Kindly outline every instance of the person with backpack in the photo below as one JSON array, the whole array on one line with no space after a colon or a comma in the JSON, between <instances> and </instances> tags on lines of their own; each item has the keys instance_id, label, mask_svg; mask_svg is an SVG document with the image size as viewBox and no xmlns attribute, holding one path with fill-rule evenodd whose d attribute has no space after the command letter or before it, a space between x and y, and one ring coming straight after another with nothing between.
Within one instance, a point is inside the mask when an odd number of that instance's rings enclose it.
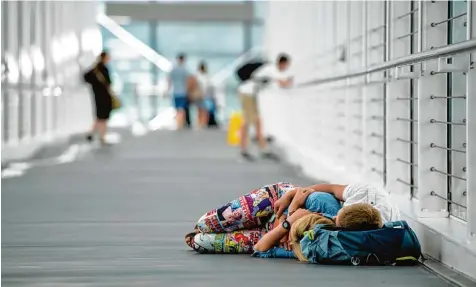
<instances>
[{"instance_id":1,"label":"person with backpack","mask_svg":"<svg viewBox=\"0 0 476 287\"><path fill-rule=\"evenodd\" d=\"M100 55L97 62L92 69L84 74L84 80L91 85L94 95L94 99L96 114L96 118L90 133L85 137L90 143L93 139L94 132L99 132L100 143L106 144L105 137L107 130L107 122L113 109L118 107L118 100L112 91L111 87L112 83L107 64L110 59L109 54L104 50Z\"/></svg>"},{"instance_id":2,"label":"person with backpack","mask_svg":"<svg viewBox=\"0 0 476 287\"><path fill-rule=\"evenodd\" d=\"M249 127L254 126L259 147L264 158L275 159L275 156L267 150L267 142L262 131L262 127L257 98L258 90L264 85L271 84L282 88L289 87L292 83L292 78L287 73L290 63L290 57L285 54L280 54L277 59L275 67L268 65L263 61L253 61L242 66L237 72L238 77L242 81L238 88L238 92L241 99L243 118L243 123L241 128L240 145L242 157L247 160L254 160L248 151L248 143Z\"/></svg>"}]
</instances>

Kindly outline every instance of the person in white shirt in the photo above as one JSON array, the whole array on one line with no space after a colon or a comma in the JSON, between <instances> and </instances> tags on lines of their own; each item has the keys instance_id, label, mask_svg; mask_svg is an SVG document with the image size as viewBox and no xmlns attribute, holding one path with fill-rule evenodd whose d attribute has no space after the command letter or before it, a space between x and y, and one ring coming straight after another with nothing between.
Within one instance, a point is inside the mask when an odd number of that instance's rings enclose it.
<instances>
[{"instance_id":1,"label":"person in white shirt","mask_svg":"<svg viewBox=\"0 0 476 287\"><path fill-rule=\"evenodd\" d=\"M244 82L239 86L238 91L241 99L243 115L243 123L241 129L240 145L242 157L248 160L253 160L253 158L248 152L248 143L249 129L250 125L254 125L256 132L259 146L263 157L268 158L275 158L274 155L267 151L267 144L262 132L262 128L257 101L257 95L260 83L264 80L269 81L271 85L276 85L282 88L290 87L292 83L292 78L287 73L290 63L290 56L282 54L277 57L276 66L267 66L261 67L254 71L250 79Z\"/></svg>"},{"instance_id":2,"label":"person in white shirt","mask_svg":"<svg viewBox=\"0 0 476 287\"><path fill-rule=\"evenodd\" d=\"M382 217L383 223L400 220L400 214L398 209L392 202L389 193L385 190L372 185L362 184L351 184L347 185L329 184L318 184L304 188L297 188L288 192L276 202L274 206L275 212L278 217L288 208L288 214L290 215L304 205L307 198L312 192L324 192L332 194L346 206L358 203L368 203L379 211Z\"/></svg>"},{"instance_id":3,"label":"person in white shirt","mask_svg":"<svg viewBox=\"0 0 476 287\"><path fill-rule=\"evenodd\" d=\"M206 64L203 62L199 64L198 71L196 75L197 82L199 91L200 89L201 99L197 101L198 111L199 124L200 128L204 128L208 125L209 115L213 107L214 103L213 93L212 88L210 77L208 76Z\"/></svg>"}]
</instances>

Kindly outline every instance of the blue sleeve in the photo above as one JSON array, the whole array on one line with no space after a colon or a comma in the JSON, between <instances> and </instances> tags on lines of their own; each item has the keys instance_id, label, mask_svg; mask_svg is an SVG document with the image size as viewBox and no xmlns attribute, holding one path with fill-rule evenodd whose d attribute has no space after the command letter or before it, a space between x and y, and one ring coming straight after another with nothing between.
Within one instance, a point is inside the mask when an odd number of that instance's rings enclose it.
<instances>
[{"instance_id":1,"label":"blue sleeve","mask_svg":"<svg viewBox=\"0 0 476 287\"><path fill-rule=\"evenodd\" d=\"M255 251L252 255L252 257L265 258L296 258L293 252L294 251L289 251L283 248L275 247L265 252L263 252Z\"/></svg>"}]
</instances>

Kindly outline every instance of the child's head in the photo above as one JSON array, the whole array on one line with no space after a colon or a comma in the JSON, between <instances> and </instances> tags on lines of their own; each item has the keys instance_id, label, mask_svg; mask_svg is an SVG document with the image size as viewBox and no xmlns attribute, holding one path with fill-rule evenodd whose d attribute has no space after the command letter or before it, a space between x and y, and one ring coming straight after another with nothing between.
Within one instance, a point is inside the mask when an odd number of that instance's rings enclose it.
<instances>
[{"instance_id":1,"label":"child's head","mask_svg":"<svg viewBox=\"0 0 476 287\"><path fill-rule=\"evenodd\" d=\"M344 207L340 210L335 218L336 226L348 229L361 230L366 230L370 229L381 228L383 224L380 212L369 204L365 203L356 203Z\"/></svg>"},{"instance_id":2,"label":"child's head","mask_svg":"<svg viewBox=\"0 0 476 287\"><path fill-rule=\"evenodd\" d=\"M320 215L316 214L310 214L301 218L294 223L291 227L290 234L290 238L292 246L293 251L297 258L301 261L307 261L306 257L303 255L300 244L301 239L304 237L304 233L314 228L315 225L320 224L334 225L334 222L332 220Z\"/></svg>"}]
</instances>

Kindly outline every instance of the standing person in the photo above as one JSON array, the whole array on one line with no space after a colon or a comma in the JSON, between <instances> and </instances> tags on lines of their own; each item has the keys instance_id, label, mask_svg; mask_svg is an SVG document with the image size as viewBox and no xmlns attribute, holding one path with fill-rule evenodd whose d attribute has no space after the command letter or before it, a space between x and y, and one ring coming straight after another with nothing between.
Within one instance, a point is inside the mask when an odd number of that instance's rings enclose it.
<instances>
[{"instance_id":1,"label":"standing person","mask_svg":"<svg viewBox=\"0 0 476 287\"><path fill-rule=\"evenodd\" d=\"M262 131L262 125L259 113L257 98L260 82L266 83L270 80L272 85L276 84L282 88L289 87L292 83L292 78L287 73L290 63L290 57L285 54L280 54L277 59L275 67L264 65L260 66L250 74L250 78L246 80L239 86L238 91L241 99L243 114L243 123L241 129L240 143L241 155L244 159L253 160L253 158L248 152L248 148L249 126L252 125L255 127L258 143L263 157L266 158L276 159L275 155L267 151L267 143Z\"/></svg>"},{"instance_id":2,"label":"standing person","mask_svg":"<svg viewBox=\"0 0 476 287\"><path fill-rule=\"evenodd\" d=\"M187 94L189 90L189 87L193 84L194 78L187 69L185 65L185 54L179 54L177 58L177 63L170 73L168 81L169 81L169 89L172 88L173 90L173 95L174 105L177 111L177 128L181 130L184 126L186 119L186 110L188 107L188 103Z\"/></svg>"},{"instance_id":3,"label":"standing person","mask_svg":"<svg viewBox=\"0 0 476 287\"><path fill-rule=\"evenodd\" d=\"M94 133L98 132L101 143L105 145L105 137L107 130L107 122L113 107L111 91L110 91L112 83L107 65L110 59L109 55L105 50L99 56L97 64L88 72L84 76L85 81L92 85L94 96L96 114L96 118L90 132L86 137L88 141L92 141Z\"/></svg>"},{"instance_id":4,"label":"standing person","mask_svg":"<svg viewBox=\"0 0 476 287\"><path fill-rule=\"evenodd\" d=\"M210 78L207 72L207 65L203 62L199 63L198 72L196 76L198 85L198 90L199 88L201 94L201 98L197 101L199 122L199 127L202 128L206 127L208 125L210 114L212 111L214 102Z\"/></svg>"}]
</instances>

